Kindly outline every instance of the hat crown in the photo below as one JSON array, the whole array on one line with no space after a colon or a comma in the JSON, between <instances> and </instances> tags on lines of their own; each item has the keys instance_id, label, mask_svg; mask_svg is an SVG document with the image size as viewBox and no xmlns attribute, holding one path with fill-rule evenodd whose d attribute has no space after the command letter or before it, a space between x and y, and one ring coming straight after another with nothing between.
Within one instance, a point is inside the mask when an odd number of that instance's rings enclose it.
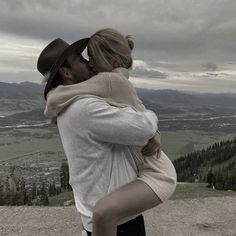
<instances>
[{"instance_id":1,"label":"hat crown","mask_svg":"<svg viewBox=\"0 0 236 236\"><path fill-rule=\"evenodd\" d=\"M59 38L50 43L47 47L44 48L40 55L38 59L37 68L39 72L43 75L44 75L49 72L51 72L51 70L56 62L61 56L65 50L69 47L69 44L63 40Z\"/></svg>"},{"instance_id":2,"label":"hat crown","mask_svg":"<svg viewBox=\"0 0 236 236\"><path fill-rule=\"evenodd\" d=\"M38 70L42 75L47 77L47 80L44 92L44 96L46 100L47 99L47 95L49 91L53 88L57 87L61 82L59 78L59 80L54 79L57 77L56 75L59 69L63 64L70 54L71 53L73 52L81 54L86 47L89 41L89 38L84 38L77 41L70 45L62 39L58 38L50 43L49 45L45 47L38 58L37 67Z\"/></svg>"}]
</instances>

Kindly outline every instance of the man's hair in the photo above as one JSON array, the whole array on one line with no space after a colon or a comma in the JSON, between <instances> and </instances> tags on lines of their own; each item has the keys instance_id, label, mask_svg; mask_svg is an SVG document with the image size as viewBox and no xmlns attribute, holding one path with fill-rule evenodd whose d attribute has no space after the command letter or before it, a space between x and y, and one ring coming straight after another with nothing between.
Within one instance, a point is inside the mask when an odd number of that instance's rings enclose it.
<instances>
[{"instance_id":1,"label":"man's hair","mask_svg":"<svg viewBox=\"0 0 236 236\"><path fill-rule=\"evenodd\" d=\"M124 36L117 31L113 29L108 28L106 29L102 29L98 31L93 35L92 35L88 44L88 56L91 57L95 64L104 71L110 71L118 67L123 67L129 69L132 65L132 61L131 52L134 46L134 44L130 36Z\"/></svg>"}]
</instances>

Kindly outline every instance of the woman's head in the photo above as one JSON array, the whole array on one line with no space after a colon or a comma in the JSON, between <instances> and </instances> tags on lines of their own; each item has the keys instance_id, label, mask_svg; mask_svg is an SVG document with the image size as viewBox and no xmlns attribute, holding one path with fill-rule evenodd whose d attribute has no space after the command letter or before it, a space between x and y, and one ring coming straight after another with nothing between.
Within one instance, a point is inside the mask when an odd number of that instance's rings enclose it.
<instances>
[{"instance_id":1,"label":"woman's head","mask_svg":"<svg viewBox=\"0 0 236 236\"><path fill-rule=\"evenodd\" d=\"M131 52L134 46L133 42L129 36L124 36L116 30L107 28L108 29L101 29L91 36L90 40L88 44L88 53L90 65L96 73L101 72L110 71L114 69L119 67L123 67L129 69L132 65L132 61Z\"/></svg>"}]
</instances>

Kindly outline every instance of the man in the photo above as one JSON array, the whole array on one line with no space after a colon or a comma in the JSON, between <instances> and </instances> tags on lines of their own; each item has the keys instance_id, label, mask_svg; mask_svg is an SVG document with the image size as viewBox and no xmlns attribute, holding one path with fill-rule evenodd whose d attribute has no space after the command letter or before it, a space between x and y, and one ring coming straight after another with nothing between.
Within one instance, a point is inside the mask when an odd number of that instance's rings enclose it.
<instances>
[{"instance_id":1,"label":"man","mask_svg":"<svg viewBox=\"0 0 236 236\"><path fill-rule=\"evenodd\" d=\"M57 123L64 150L68 160L70 175L70 184L73 190L76 206L81 215L83 225L87 231L92 231L92 222L93 208L98 200L124 185L136 179L137 175L137 168L135 163L129 146L146 146L145 150L150 154L155 150L159 143L153 138L157 129L157 116L152 112L147 110L143 112L136 112L129 107L123 108L119 108L111 106L107 103L99 98L90 97L78 100L71 105L57 118ZM60 39L56 39L45 48L40 55L38 61L38 69L41 74L46 75L47 79L44 95L46 100L50 95L49 91L61 84L67 86L82 82L90 78L93 74L89 68L88 63L81 55L87 44L89 39L83 39L78 41L71 45ZM125 229L134 228L143 233L138 235L145 235L143 220L140 216L133 216L123 220L123 224L119 225L118 235Z\"/></svg>"}]
</instances>

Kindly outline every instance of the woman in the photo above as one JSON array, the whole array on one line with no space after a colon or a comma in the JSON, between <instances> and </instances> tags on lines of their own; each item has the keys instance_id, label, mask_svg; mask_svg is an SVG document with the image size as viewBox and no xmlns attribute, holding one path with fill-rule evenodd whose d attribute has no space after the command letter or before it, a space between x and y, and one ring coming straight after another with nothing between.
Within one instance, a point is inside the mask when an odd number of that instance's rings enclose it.
<instances>
[{"instance_id":1,"label":"woman","mask_svg":"<svg viewBox=\"0 0 236 236\"><path fill-rule=\"evenodd\" d=\"M94 208L93 221L93 227L92 236L115 236L117 232L117 226L122 219L131 215L136 215L156 206L169 198L173 194L176 184L176 174L173 165L166 155L161 151L158 158L156 154L149 157L142 155L140 147L132 147L133 155L137 165L139 173L136 180L99 200ZM70 102L72 102L85 96L99 96L113 106L121 107L130 106L137 111L143 111L145 108L142 103L138 98L134 88L128 79L128 70L132 65L132 61L131 52L133 48L133 43L129 37L125 37L118 32L112 29L101 29L91 36L88 46L89 65L97 75L91 79L79 84L74 85L70 92ZM57 101L56 90L49 95L47 103L48 111L50 111L50 104L53 104L54 114ZM59 104L56 114L58 114L66 108ZM68 93L66 98L68 101ZM66 103L68 107L70 103Z\"/></svg>"}]
</instances>

